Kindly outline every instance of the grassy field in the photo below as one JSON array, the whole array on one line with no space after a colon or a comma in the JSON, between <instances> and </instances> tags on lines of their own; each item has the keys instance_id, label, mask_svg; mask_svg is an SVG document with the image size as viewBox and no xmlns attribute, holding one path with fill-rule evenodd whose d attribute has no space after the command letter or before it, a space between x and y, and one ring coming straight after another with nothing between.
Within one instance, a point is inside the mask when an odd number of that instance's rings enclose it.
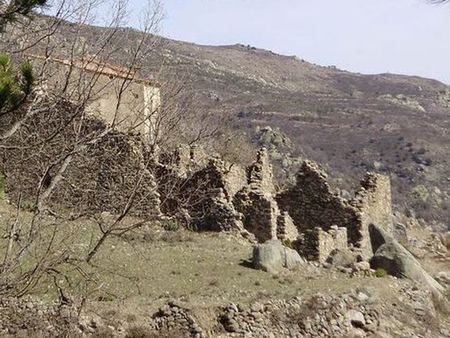
<instances>
[{"instance_id":1,"label":"grassy field","mask_svg":"<svg viewBox=\"0 0 450 338\"><path fill-rule=\"evenodd\" d=\"M208 317L216 308L231 303L249 304L257 301L288 298L299 296L307 297L317 293L336 294L361 289L372 290L379 297L388 301L408 282L391 278L361 277L350 278L336 270L328 270L308 264L295 271L286 271L277 276L251 268L249 261L252 251L252 244L225 233L195 233L184 230L170 231L149 224L144 228L129 234L124 238L113 237L106 241L90 264L81 261L56 267L58 274L52 273L43 276L33 290L32 295L44 300L54 300L57 294L56 284L75 299L85 299L84 311L98 316L113 326L122 321L145 322L146 318L170 299L176 299L194 311L200 320L211 321ZM97 226L89 220L81 219L72 222L56 220L52 217L46 217L46 231L49 237L56 228L55 242L58 250L68 251L80 257L91 247L100 234ZM0 228L7 230L16 217L15 208L0 201ZM41 256L44 247L39 246L23 265L30 265ZM19 219L26 227L31 217L30 212L22 212ZM0 249L4 251L6 240L3 232L0 241Z\"/></svg>"},{"instance_id":2,"label":"grassy field","mask_svg":"<svg viewBox=\"0 0 450 338\"><path fill-rule=\"evenodd\" d=\"M306 265L297 271L286 272L277 276L252 269L248 261L251 257L252 245L245 241L227 234L213 233L195 233L184 230L166 231L159 227L149 225L145 228L129 234L124 238L112 237L106 241L89 265L83 262L72 265L64 265L58 269L62 273L58 278L58 285L76 295L89 295L90 299L107 302L131 300L140 303L145 303L172 298L180 298L203 303L221 303L221 301L250 301L264 297L286 297L306 292L314 292L320 290L352 288L359 284L376 283L378 279L370 278L363 282L356 278L349 280L342 274L321 269ZM54 242L57 249L70 251L72 255L82 256L100 234L97 226L90 221L81 219L73 222L60 221L48 216L46 221L48 236L53 235L55 230ZM0 201L0 223L4 232L0 247L4 251L6 230L16 220L15 208ZM34 293L53 297L53 278L49 279L44 278L36 287ZM24 230L32 217L29 212L22 212L19 219L24 225ZM38 258L41 248L37 249L31 260ZM339 283L341 279L346 281Z\"/></svg>"}]
</instances>

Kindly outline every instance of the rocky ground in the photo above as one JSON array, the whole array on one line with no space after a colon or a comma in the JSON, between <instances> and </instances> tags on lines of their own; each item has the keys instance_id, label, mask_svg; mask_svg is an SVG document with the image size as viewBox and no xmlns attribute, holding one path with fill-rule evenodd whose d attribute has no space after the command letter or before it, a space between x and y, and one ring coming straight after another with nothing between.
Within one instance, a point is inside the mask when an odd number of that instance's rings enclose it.
<instances>
[{"instance_id":1,"label":"rocky ground","mask_svg":"<svg viewBox=\"0 0 450 338\"><path fill-rule=\"evenodd\" d=\"M42 280L31 296L24 299L3 299L0 304L0 333L6 337L48 337L52 336L87 337L381 337L450 337L450 318L436 307L431 294L412 281L378 274L373 271L358 271L328 264L304 263L292 271L285 269L275 274L253 269L251 262L253 245L247 241L229 234L199 234L180 229L169 231L156 226L131 234L125 239L111 239L90 266L82 266L83 271L89 276L90 282L75 272L68 272L57 281L65 296L63 302L52 278ZM422 228L408 228L410 249L415 247L426 270L438 279L448 292L450 266L448 252L434 234ZM12 217L11 206L1 205L1 220L5 223L7 216ZM89 231L90 225L82 222L85 231Z\"/></svg>"},{"instance_id":2,"label":"rocky ground","mask_svg":"<svg viewBox=\"0 0 450 338\"><path fill-rule=\"evenodd\" d=\"M445 230L450 215L448 183L450 179L448 161L450 92L447 86L432 80L392 75L367 76L314 65L294 57L288 57L242 45L217 47L199 46L165 39L162 45L144 63L143 76L151 77L164 64L163 78L168 81L175 74L186 78L202 109L229 117L230 126L240 131L259 146L267 146L272 157L286 174L306 157L316 160L331 169L340 188L339 195L351 200L354 179L369 170L389 175L392 179L395 210L395 236L401 245L390 243L386 247L394 250L428 278L416 260L436 280L439 299L422 284L390 276L383 269L371 270L368 262L345 264L345 257L321 264L294 257L287 263L288 243L277 243L282 249L277 270L252 261L253 243L232 233L194 233L172 223L168 226L148 222L140 229L121 237L109 238L89 265L83 260L61 264L59 269L51 269L29 289L30 295L19 299L5 297L0 300L0 335L7 337L277 337L450 337L450 320L444 305L449 297L450 278L449 233L434 233L433 229ZM63 230L55 237L62 249L84 252L103 229L82 216L75 221L53 215L46 215L45 225L55 224ZM0 199L0 229L4 240L8 238L7 228L16 221L17 210ZM112 44L127 49L124 40L136 38L134 32L124 30ZM100 28L86 27L82 32L88 44L98 36ZM20 216L25 224L30 215L25 210ZM54 38L65 40L64 33Z\"/></svg>"}]
</instances>

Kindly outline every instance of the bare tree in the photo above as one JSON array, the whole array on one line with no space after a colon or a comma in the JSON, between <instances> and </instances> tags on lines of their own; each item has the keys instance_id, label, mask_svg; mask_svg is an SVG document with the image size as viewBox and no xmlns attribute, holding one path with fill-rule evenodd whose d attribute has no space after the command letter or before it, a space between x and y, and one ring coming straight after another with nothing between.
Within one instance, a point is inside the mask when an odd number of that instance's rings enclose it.
<instances>
[{"instance_id":1,"label":"bare tree","mask_svg":"<svg viewBox=\"0 0 450 338\"><path fill-rule=\"evenodd\" d=\"M95 37L95 43L84 38L87 27L99 2L80 1L80 5L61 1L58 11L65 18L69 15L77 24L68 24L59 18L49 20L59 22L52 34L43 33L44 38L15 31L26 43L17 48L17 54L28 52L37 70L36 87L20 106L10 110L2 116L2 136L0 142L4 157L2 166L16 173L16 190L12 195L18 207L17 217L8 230L4 259L1 265L0 293L22 295L28 292L45 274L54 273L61 264L73 264L78 261L90 261L108 237L123 234L140 226L143 222L125 225L123 221L130 211L149 201L149 196L156 191L154 185L148 184L142 189L144 179L148 179L151 158L145 156L145 143L142 137L128 137L126 133L146 122L146 119L125 124L119 112L125 98L137 77L136 71L145 55L151 52L158 40L151 33L157 29L161 16L161 5L156 2L146 14L142 31L134 32L134 42L125 55L117 43L121 39L127 39L121 28L126 16L127 1L114 1L114 12L108 24L102 30L102 38ZM114 200L115 215L106 222L101 220L101 209L92 208L77 216L98 220L100 234L84 252L75 252L64 238L69 230L60 226L66 218L50 209L57 199L74 198L79 194L88 193L87 186L67 179L87 162L93 165L107 162L99 160L109 158L112 167L103 169L96 174L105 176L100 181L107 187L116 181L115 175L123 175L125 171L120 171L114 161L124 148L128 148L123 163L128 161L130 154L136 155L128 177L117 188L122 189L119 199ZM115 93L115 102L109 121L103 121L88 109L94 97L109 86ZM108 61L121 58L122 65L118 73L110 74L111 78L105 80L105 73ZM21 209L25 198L31 202L32 216L28 222L21 220ZM25 167L31 164L35 170L32 177L20 174L31 172ZM68 27L73 30L68 38L59 31ZM58 221L49 223L45 218L51 213ZM56 90L49 91L44 88L49 81ZM24 269L24 261L33 263ZM62 42L66 45L64 49L59 48ZM147 119L154 115L153 111L148 114ZM38 39L40 43L34 43L32 39ZM112 152L104 152L107 146ZM99 178L92 180L99 182Z\"/></svg>"}]
</instances>

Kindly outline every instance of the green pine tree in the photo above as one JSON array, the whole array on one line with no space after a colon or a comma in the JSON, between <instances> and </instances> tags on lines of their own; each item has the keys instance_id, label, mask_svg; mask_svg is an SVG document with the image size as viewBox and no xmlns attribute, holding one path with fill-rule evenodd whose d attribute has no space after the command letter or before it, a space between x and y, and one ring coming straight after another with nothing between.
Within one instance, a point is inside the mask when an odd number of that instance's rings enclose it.
<instances>
[{"instance_id":1,"label":"green pine tree","mask_svg":"<svg viewBox=\"0 0 450 338\"><path fill-rule=\"evenodd\" d=\"M19 16L29 16L32 12L33 9L44 6L47 2L47 0L11 0L5 4L5 1L0 0L0 33L4 31L7 25L16 21Z\"/></svg>"},{"instance_id":2,"label":"green pine tree","mask_svg":"<svg viewBox=\"0 0 450 338\"><path fill-rule=\"evenodd\" d=\"M17 108L31 92L34 80L32 66L28 60L24 60L17 66L12 64L9 56L5 53L0 53L0 116L9 111ZM21 16L30 16L33 10L46 4L47 0L12 0L7 2L0 0L0 33L4 32L7 25L13 23Z\"/></svg>"},{"instance_id":3,"label":"green pine tree","mask_svg":"<svg viewBox=\"0 0 450 338\"><path fill-rule=\"evenodd\" d=\"M23 60L19 66L16 66L12 64L8 55L3 52L0 56L0 113L17 108L31 92L34 80L32 65L28 60Z\"/></svg>"}]
</instances>

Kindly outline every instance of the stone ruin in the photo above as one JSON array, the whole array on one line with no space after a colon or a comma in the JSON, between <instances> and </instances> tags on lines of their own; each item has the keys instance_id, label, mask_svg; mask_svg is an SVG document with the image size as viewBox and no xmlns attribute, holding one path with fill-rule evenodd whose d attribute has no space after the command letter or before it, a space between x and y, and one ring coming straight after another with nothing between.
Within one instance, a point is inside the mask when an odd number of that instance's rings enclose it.
<instances>
[{"instance_id":1,"label":"stone ruin","mask_svg":"<svg viewBox=\"0 0 450 338\"><path fill-rule=\"evenodd\" d=\"M335 225L325 232L322 228L307 229L298 239L298 249L306 259L319 262L324 263L332 252L335 250L344 250L348 248L348 242L347 229L343 227L339 227Z\"/></svg>"},{"instance_id":2,"label":"stone ruin","mask_svg":"<svg viewBox=\"0 0 450 338\"><path fill-rule=\"evenodd\" d=\"M181 183L177 199L185 201L183 208L190 216L190 220L196 222L198 230L229 231L236 231L240 233L251 233L258 243L273 239L278 239L296 248L301 255L309 259L324 262L332 251L349 249L358 253L364 260L368 260L373 254L368 228L370 224L376 224L388 232L392 230L391 190L389 177L369 172L361 182L361 186L352 199L344 199L330 185L327 180L327 174L315 163L305 160L296 176L296 184L284 190L277 191L274 181L272 168L267 150L263 148L258 152L256 161L245 171L237 165L228 164L218 158L195 158L205 154L198 150L193 151L186 148L183 152L186 158L180 157L180 150L175 151L177 161L164 166L165 170L171 170ZM165 191L159 191L164 201ZM193 164L197 167L192 173Z\"/></svg>"},{"instance_id":3,"label":"stone ruin","mask_svg":"<svg viewBox=\"0 0 450 338\"><path fill-rule=\"evenodd\" d=\"M245 169L235 164L228 163L217 156L209 156L199 147L184 145L169 153L161 154L145 172L145 184L140 185L136 195L139 203L133 210L134 216L162 216L176 219L192 229L203 231L233 231L259 242L278 239L298 250L300 255L322 262L331 251L346 247L356 251L366 260L372 256L373 252L368 229L370 224L375 224L390 233L392 225L391 191L389 178L378 174L368 174L363 180L353 199L345 199L332 189L327 180L327 174L315 163L305 160L297 173L295 184L286 189L277 189L268 152L264 147L260 150L254 163ZM141 168L147 155L142 145L137 138L118 132L111 135L97 147L90 149L87 158L93 158L89 162L82 158L73 161L73 168L67 171L63 187L56 193L54 202L62 201L68 207L76 205L80 208L95 212L118 212L127 203L130 189L134 186L133 176L128 174ZM32 197L36 186L35 177L40 177L38 165L32 166L21 160L22 153L14 151L0 153L5 159L0 170L6 173L8 194L14 202L18 197L13 187L21 186L25 195ZM30 179L20 185L15 183L22 176ZM102 127L101 122L95 120L90 128ZM70 134L63 134L66 140L74 137ZM48 153L60 151L49 147Z\"/></svg>"}]
</instances>

